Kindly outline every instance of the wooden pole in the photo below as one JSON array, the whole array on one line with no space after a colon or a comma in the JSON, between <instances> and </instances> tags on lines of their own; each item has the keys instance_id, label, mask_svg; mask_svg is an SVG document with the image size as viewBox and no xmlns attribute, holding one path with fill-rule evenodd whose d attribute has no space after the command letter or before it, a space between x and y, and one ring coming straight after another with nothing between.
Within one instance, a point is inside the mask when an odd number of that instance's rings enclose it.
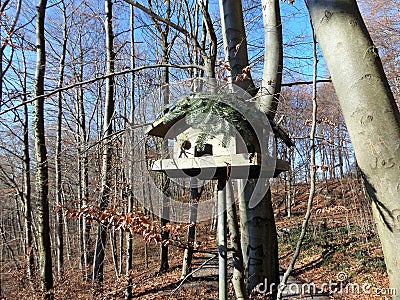
<instances>
[{"instance_id":1,"label":"wooden pole","mask_svg":"<svg viewBox=\"0 0 400 300\"><path fill-rule=\"evenodd\" d=\"M218 179L217 189L218 191L218 240L219 262L219 300L224 300L228 299L227 296L227 252L226 229L226 221L227 217L226 212L226 192L225 188L226 184L226 179Z\"/></svg>"}]
</instances>

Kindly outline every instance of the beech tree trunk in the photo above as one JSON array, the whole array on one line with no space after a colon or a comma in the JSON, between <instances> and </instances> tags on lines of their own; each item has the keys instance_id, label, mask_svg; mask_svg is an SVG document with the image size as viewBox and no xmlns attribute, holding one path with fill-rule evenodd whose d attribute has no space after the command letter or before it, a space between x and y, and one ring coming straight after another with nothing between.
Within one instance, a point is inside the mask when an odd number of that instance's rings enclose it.
<instances>
[{"instance_id":1,"label":"beech tree trunk","mask_svg":"<svg viewBox=\"0 0 400 300\"><path fill-rule=\"evenodd\" d=\"M87 205L87 200L89 196L89 180L88 167L89 169L88 160L87 142L86 113L84 99L84 87L80 85L77 89L77 118L78 122L77 126L78 154L78 163L79 175L78 175L80 184L79 189L79 204L81 208ZM87 219L87 217L83 215L80 220L81 228L81 265L82 267L84 280L90 280L90 261L92 258L93 252L90 248L91 244L90 233L91 226ZM84 56L84 50L82 32L79 32L78 41L79 39L79 55L78 59L79 63L77 67L77 82L82 82L84 77L84 67L85 63Z\"/></svg>"},{"instance_id":2,"label":"beech tree trunk","mask_svg":"<svg viewBox=\"0 0 400 300\"><path fill-rule=\"evenodd\" d=\"M274 119L278 104L280 94L281 86L283 62L282 26L281 22L279 2L278 0L262 0L262 7L264 27L264 63L262 83L261 87L256 96L258 101L260 110L266 113L271 120Z\"/></svg>"},{"instance_id":3,"label":"beech tree trunk","mask_svg":"<svg viewBox=\"0 0 400 300\"><path fill-rule=\"evenodd\" d=\"M112 179L111 169L112 149L108 139L112 134L113 130L112 121L115 106L114 99L114 77L109 75L106 79L105 107L103 127L103 138L105 142L103 146L102 168L101 172L102 176L102 180L100 200L100 210L103 210L107 207L110 195L110 187ZM105 254L106 238L106 224L99 223L98 228L94 261L93 276L93 282L103 282L103 271ZM106 74L110 74L114 73L114 61L115 55L113 49L113 41L114 37L113 33L112 12L112 0L105 0L105 6L106 18L105 22L106 36L107 66Z\"/></svg>"},{"instance_id":4,"label":"beech tree trunk","mask_svg":"<svg viewBox=\"0 0 400 300\"><path fill-rule=\"evenodd\" d=\"M161 226L165 226L168 224L170 216L169 193L169 180L166 175L162 174L163 189L161 213ZM160 248L160 267L159 272L164 272L169 269L168 250L168 245L161 243ZM167 106L169 102L169 89L167 85L169 84L169 68L165 67L162 71L162 84L164 85L163 90L163 102L164 106ZM167 29L163 32L160 31L161 36L162 48L162 59L163 63L168 63L169 58L168 41L168 31ZM163 229L161 232L162 241L168 240L169 236L169 231ZM164 141L162 148L163 155L166 155L168 152L168 142ZM170 1L167 1L169 7L170 5ZM170 9L168 9L168 10L170 14Z\"/></svg>"},{"instance_id":5,"label":"beech tree trunk","mask_svg":"<svg viewBox=\"0 0 400 300\"><path fill-rule=\"evenodd\" d=\"M187 247L184 252L184 255L182 269L181 279L184 279L192 270L193 248L195 240L196 229L197 215L198 202L199 198L199 194L197 186L197 178L190 178L190 196L189 200L190 206L189 222L192 226L188 227L187 240Z\"/></svg>"},{"instance_id":6,"label":"beech tree trunk","mask_svg":"<svg viewBox=\"0 0 400 300\"><path fill-rule=\"evenodd\" d=\"M27 69L25 53L22 51L23 64L24 68L23 83L23 93L24 95L22 99L24 103L23 108L24 112L23 127L23 194L24 216L25 247L26 251L27 263L27 273L29 279L34 274L35 268L33 235L32 228L32 208L31 175L31 159L29 147L30 146L29 137L29 116L28 105L26 104L27 96Z\"/></svg>"},{"instance_id":7,"label":"beech tree trunk","mask_svg":"<svg viewBox=\"0 0 400 300\"><path fill-rule=\"evenodd\" d=\"M247 284L247 290L250 295L260 283L264 284L266 280L269 285L275 283L275 287L279 282L279 271L278 248L277 236L272 206L270 189L257 191L255 190L256 180L248 180L244 188L243 194L239 196L240 223L241 235L241 243L246 274ZM253 193L263 198L254 208L249 208L249 201ZM258 179L261 180L268 180L266 179Z\"/></svg>"},{"instance_id":8,"label":"beech tree trunk","mask_svg":"<svg viewBox=\"0 0 400 300\"><path fill-rule=\"evenodd\" d=\"M163 227L168 224L170 216L170 208L168 194L169 196L169 180L163 173L160 177L163 188L163 195L161 200L160 219L161 226ZM169 63L169 49L170 45L168 40L169 34L169 25L165 23L162 27L156 17L150 17L160 36L161 42L161 47L162 63ZM162 91L163 103L165 107L169 102L169 68L165 66L162 70L161 83L163 85ZM169 268L168 253L168 245L161 243L160 248L160 264L159 273L166 272ZM166 20L171 21L171 0L165 0L166 12ZM166 241L169 237L169 231L161 229L161 237L162 241ZM168 153L168 142L164 141L165 142L161 145L164 158ZM151 10L152 8L152 2L149 0L148 3Z\"/></svg>"},{"instance_id":9,"label":"beech tree trunk","mask_svg":"<svg viewBox=\"0 0 400 300\"><path fill-rule=\"evenodd\" d=\"M232 282L236 295L236 299L247 299L245 284L244 279L244 269L243 256L240 241L240 236L238 223L237 212L234 196L233 186L231 181L228 181L226 187L226 206L227 222L230 238L231 247L233 251L232 253L233 259L233 269Z\"/></svg>"},{"instance_id":10,"label":"beech tree trunk","mask_svg":"<svg viewBox=\"0 0 400 300\"><path fill-rule=\"evenodd\" d=\"M35 157L36 180L38 215L39 224L38 228L39 232L39 254L41 273L42 288L45 293L45 298L52 298L48 291L53 288L52 261L51 252L50 229L49 219L50 221L48 194L48 170L47 151L45 137L44 114L44 83L46 59L45 46L44 25L47 1L45 0L39 0L36 8L37 12L36 19L36 46L37 60L34 84L34 96L37 98L34 102L34 116L32 125L34 133Z\"/></svg>"},{"instance_id":11,"label":"beech tree trunk","mask_svg":"<svg viewBox=\"0 0 400 300\"><path fill-rule=\"evenodd\" d=\"M126 269L127 283L125 293L125 299L127 300L132 299L132 278L130 273L133 268L133 233L128 230L126 238ZM132 129L134 124L135 108L135 73L132 71L130 85L131 90L130 97L130 105L129 126L132 128L129 128L129 145L126 147L129 147L128 156L129 154L129 160L134 158L134 130ZM130 50L131 58L131 69L135 69L135 34L134 30L135 20L135 9L131 4L130 9L130 28L131 46ZM132 161L131 163L128 175L129 184L128 203L127 213L132 213L134 205L133 188L134 165Z\"/></svg>"},{"instance_id":12,"label":"beech tree trunk","mask_svg":"<svg viewBox=\"0 0 400 300\"><path fill-rule=\"evenodd\" d=\"M340 103L361 173L368 193L372 202L373 212L381 241L391 287L397 289L397 294L391 299L400 299L400 203L399 199L400 187L400 115L384 72L378 52L371 39L363 21L355 0L311 0L307 1L312 21Z\"/></svg>"},{"instance_id":13,"label":"beech tree trunk","mask_svg":"<svg viewBox=\"0 0 400 300\"><path fill-rule=\"evenodd\" d=\"M256 180L239 181L239 185L245 186L243 195L239 195L241 240L247 283L247 289L249 293L260 283L266 279L269 284L275 283L277 287L279 280L279 275L276 231L271 202L270 190L263 196L262 190L257 192L263 198L256 207L251 209L247 206L256 185ZM274 118L280 91L282 73L282 37L279 7L279 2L275 0L270 1L264 0L262 4L264 24L265 48L263 79L262 86L256 96L259 108L268 115L270 119ZM241 3L241 1L221 0L220 5L222 30L224 42L224 46L227 51L226 58L231 69L231 74L233 82L246 90L254 96L254 86L249 71L245 68L248 64L246 40Z\"/></svg>"},{"instance_id":14,"label":"beech tree trunk","mask_svg":"<svg viewBox=\"0 0 400 300\"><path fill-rule=\"evenodd\" d=\"M227 267L227 244L226 223L227 219L226 208L226 179L218 179L217 188L218 198L217 196L218 206L218 235L217 233L218 241L219 263L219 300L224 300L228 299Z\"/></svg>"},{"instance_id":15,"label":"beech tree trunk","mask_svg":"<svg viewBox=\"0 0 400 300\"><path fill-rule=\"evenodd\" d=\"M63 110L62 108L63 96L62 92L58 92L58 97L57 127L57 137L55 166L56 180L55 184L56 202L59 207L57 211L56 219L57 223L57 274L59 279L62 278L64 259L63 219L62 200L62 179L61 164L62 136L62 116ZM64 79L65 59L66 55L68 34L67 29L67 20L65 3L62 1L63 9L63 15L64 19L63 30L63 38L59 69L59 80L57 88L63 87Z\"/></svg>"},{"instance_id":16,"label":"beech tree trunk","mask_svg":"<svg viewBox=\"0 0 400 300\"><path fill-rule=\"evenodd\" d=\"M225 52L225 59L228 63L230 68L230 80L245 90L250 94L254 96L255 92L255 88L251 77L250 70L245 68L249 65L246 36L242 8L242 1L226 0L219 0L219 4L221 20L222 33Z\"/></svg>"}]
</instances>

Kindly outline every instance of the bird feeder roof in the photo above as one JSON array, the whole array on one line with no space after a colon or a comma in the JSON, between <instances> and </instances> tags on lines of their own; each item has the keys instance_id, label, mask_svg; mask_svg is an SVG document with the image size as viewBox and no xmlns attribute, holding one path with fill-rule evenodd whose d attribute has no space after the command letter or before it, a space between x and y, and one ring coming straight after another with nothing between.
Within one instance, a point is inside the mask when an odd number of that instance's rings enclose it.
<instances>
[{"instance_id":1,"label":"bird feeder roof","mask_svg":"<svg viewBox=\"0 0 400 300\"><path fill-rule=\"evenodd\" d=\"M252 125L245 119L235 110L229 107L226 103L218 102L221 96L208 93L194 93L190 95L183 97L173 104L164 109L162 116L145 128L145 133L149 135L158 137L165 138L167 134L174 125L180 121L179 130L174 132L177 135L190 127L183 119L189 114L197 114L202 106L210 106L216 103L221 106L220 111L225 110L223 118L232 118L236 124L241 122L242 133L251 134ZM284 130L278 125L271 120L268 119L269 122L275 135L279 137L287 146L292 147L294 144ZM252 110L256 109L254 102L244 102L240 108L242 110L246 110L246 113L251 115ZM261 121L259 117L255 116L252 120L252 123ZM235 97L235 95L226 93L222 95L222 97Z\"/></svg>"}]
</instances>

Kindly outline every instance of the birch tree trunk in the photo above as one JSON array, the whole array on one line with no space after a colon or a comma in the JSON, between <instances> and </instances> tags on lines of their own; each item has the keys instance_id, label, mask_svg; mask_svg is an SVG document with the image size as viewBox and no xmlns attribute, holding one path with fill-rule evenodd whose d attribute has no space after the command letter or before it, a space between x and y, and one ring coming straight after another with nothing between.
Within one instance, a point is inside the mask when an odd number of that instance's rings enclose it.
<instances>
[{"instance_id":1,"label":"birch tree trunk","mask_svg":"<svg viewBox=\"0 0 400 300\"><path fill-rule=\"evenodd\" d=\"M34 134L36 178L37 200L38 205L39 235L39 255L41 272L42 290L46 293L45 298L52 298L48 292L53 286L51 248L49 218L48 183L48 170L47 151L45 137L44 110L44 84L46 59L45 46L45 37L44 35L45 29L44 25L47 1L45 0L39 0L36 8L37 12L36 19L36 48L37 60L34 84L34 95L36 99L34 102L34 118L32 123Z\"/></svg>"},{"instance_id":2,"label":"birch tree trunk","mask_svg":"<svg viewBox=\"0 0 400 300\"><path fill-rule=\"evenodd\" d=\"M102 180L100 200L100 210L102 211L107 207L110 195L110 187L112 179L111 168L112 149L108 139L112 134L113 129L112 122L115 104L114 101L114 77L109 75L106 79L105 107L103 127L103 131L104 147L102 161L102 168L101 172L102 176ZM99 223L98 228L94 261L93 276L93 281L98 282L103 282L103 271L105 254L106 238L106 224ZM105 0L105 6L106 18L105 23L107 62L107 69L106 73L110 74L114 73L114 59L115 55L113 49L113 40L112 5L112 0Z\"/></svg>"},{"instance_id":3,"label":"birch tree trunk","mask_svg":"<svg viewBox=\"0 0 400 300\"><path fill-rule=\"evenodd\" d=\"M391 299L400 299L400 257L400 204L399 200L400 184L400 115L388 83L376 48L371 39L361 16L355 0L311 0L307 1L311 18L341 106L360 170L362 174L366 188L372 202L373 212L381 241L391 287L397 289L397 294Z\"/></svg>"}]
</instances>

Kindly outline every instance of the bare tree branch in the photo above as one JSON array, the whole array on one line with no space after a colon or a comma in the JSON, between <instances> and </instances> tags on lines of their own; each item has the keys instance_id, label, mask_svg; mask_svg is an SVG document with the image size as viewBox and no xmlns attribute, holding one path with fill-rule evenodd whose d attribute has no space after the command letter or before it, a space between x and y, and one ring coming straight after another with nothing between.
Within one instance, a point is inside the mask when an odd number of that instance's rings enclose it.
<instances>
[{"instance_id":1,"label":"bare tree branch","mask_svg":"<svg viewBox=\"0 0 400 300\"><path fill-rule=\"evenodd\" d=\"M309 85L314 84L314 81L298 81L300 82L283 83L282 82L281 86L288 86L288 87L300 85ZM319 80L316 80L315 83L330 83L333 81L330 79L323 79Z\"/></svg>"},{"instance_id":2,"label":"bare tree branch","mask_svg":"<svg viewBox=\"0 0 400 300\"><path fill-rule=\"evenodd\" d=\"M160 16L155 13L150 9L142 5L136 1L134 0L123 0L127 3L139 9L147 14L152 18L164 23L172 28L173 28L187 37L188 37L193 44L196 49L200 51L200 52L203 56L207 56L207 55L204 50L201 46L196 38L192 34L182 27L167 19Z\"/></svg>"},{"instance_id":3,"label":"bare tree branch","mask_svg":"<svg viewBox=\"0 0 400 300\"><path fill-rule=\"evenodd\" d=\"M75 83L61 88L55 89L47 93L42 96L34 97L26 101L0 112L0 116L7 113L26 104L32 103L39 98L46 98L62 91L68 90L75 87L88 84L113 76L117 76L126 74L136 72L147 69L166 67L181 69L197 68L201 70L205 70L205 67L197 65L188 65L166 64L157 64L153 65L140 66L134 69L127 69L122 71L104 75L80 82Z\"/></svg>"}]
</instances>

